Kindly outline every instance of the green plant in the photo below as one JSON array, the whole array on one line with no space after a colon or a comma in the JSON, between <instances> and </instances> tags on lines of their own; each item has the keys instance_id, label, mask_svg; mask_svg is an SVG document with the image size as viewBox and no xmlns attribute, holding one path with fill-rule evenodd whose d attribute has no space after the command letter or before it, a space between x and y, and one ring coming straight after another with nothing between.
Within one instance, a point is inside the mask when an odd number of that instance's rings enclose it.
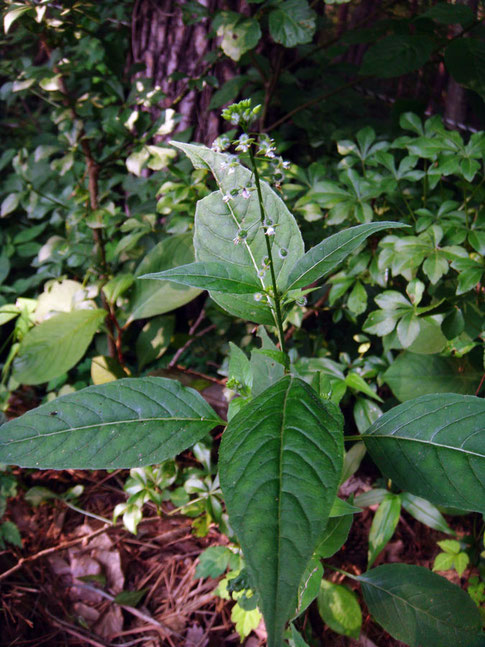
<instances>
[{"instance_id":1,"label":"green plant","mask_svg":"<svg viewBox=\"0 0 485 647\"><path fill-rule=\"evenodd\" d=\"M279 348L262 332L263 348L249 358L233 344L231 348L230 369L233 385L241 394L232 407L219 452L219 475L230 524L242 549L250 583L265 620L269 647L282 646L286 622L295 616L302 590L307 588L309 561L333 554L345 539L345 527L359 508L336 497L344 465L344 441L361 440L384 475L402 489L437 504L484 513L484 448L481 433L485 411L483 399L457 394L429 394L399 405L383 415L359 436L343 438L343 418L318 370L303 380L287 348L283 326L285 316L295 304L304 304L309 285L330 274L372 235L404 225L394 222L364 222L327 237L304 254L303 240L295 220L277 193L259 177L258 158L274 160L276 173L285 166L267 136L260 139L249 130L258 112L247 100L226 109L224 116L244 131L232 143L248 163L249 170L234 156L201 146L173 142L187 154L196 168L210 170L219 188L198 202L194 230L195 262L143 275L151 281L173 281L197 290L207 289L216 303L230 313L276 331ZM171 379L155 377L121 379L64 396L0 427L0 461L38 468L138 468L168 460L200 440L223 422L197 392ZM483 643L480 615L470 598L456 586L424 568L403 563L374 567L359 576L344 574L360 585L370 613L391 635L411 645L480 647ZM318 602L327 615L334 594L355 607L352 595L323 583ZM352 372L342 378L346 387L375 395L362 378L348 379ZM344 618L334 618L351 636L356 634L358 622L346 626ZM386 493L381 505L400 506L400 498ZM406 312L415 312L413 304L406 301ZM292 625L293 640L303 641ZM416 283L409 293L415 295L420 288ZM381 547L376 538L375 552Z\"/></svg>"}]
</instances>

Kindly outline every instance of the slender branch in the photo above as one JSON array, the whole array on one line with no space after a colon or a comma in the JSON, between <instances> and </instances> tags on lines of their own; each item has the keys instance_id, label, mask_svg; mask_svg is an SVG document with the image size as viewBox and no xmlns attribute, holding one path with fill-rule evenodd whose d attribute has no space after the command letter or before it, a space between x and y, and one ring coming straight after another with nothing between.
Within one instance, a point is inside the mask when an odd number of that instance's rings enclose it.
<instances>
[{"instance_id":1,"label":"slender branch","mask_svg":"<svg viewBox=\"0 0 485 647\"><path fill-rule=\"evenodd\" d=\"M78 544L84 541L88 541L98 535L109 530L109 527L102 527L91 533L77 538L40 551L33 555L24 558L20 558L16 565L0 574L0 580L5 579L18 570L26 563L28 563L50 554Z\"/></svg>"}]
</instances>

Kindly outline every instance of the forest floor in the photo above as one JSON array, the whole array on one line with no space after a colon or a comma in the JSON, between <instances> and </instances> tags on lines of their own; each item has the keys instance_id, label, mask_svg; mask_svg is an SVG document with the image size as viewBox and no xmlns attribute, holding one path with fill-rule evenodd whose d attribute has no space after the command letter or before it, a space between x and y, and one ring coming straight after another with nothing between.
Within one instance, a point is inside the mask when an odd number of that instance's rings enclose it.
<instances>
[{"instance_id":1,"label":"forest floor","mask_svg":"<svg viewBox=\"0 0 485 647\"><path fill-rule=\"evenodd\" d=\"M127 499L122 489L127 472L47 471L17 471L25 487L42 486L59 493L77 484L84 485L84 491L77 504L86 514L73 510L58 498L34 508L26 502L22 492L8 503L7 518L17 523L24 546L0 551L0 647L81 646L106 647L140 645L144 647L235 647L241 643L230 617L232 604L213 595L217 580L194 578L198 556L208 546L228 543L214 526L204 538L194 536L190 518L170 515L171 503L166 503L161 517L147 504L136 536L128 532L119 521L116 527L97 518L110 519L115 505ZM394 536L375 564L398 561L430 567L438 550L436 541L446 536L422 525L404 512ZM340 636L325 627L313 602L302 622L310 625L316 643L326 647L400 647L404 644L391 638L371 620L361 599L364 620L360 640ZM328 562L358 575L366 568L368 535L373 513L368 509L358 516L341 551ZM364 461L361 470L345 484L345 495L358 494L368 489L377 475L371 463ZM142 591L146 593L135 608L112 600L121 591ZM243 642L248 647L265 645L265 633L262 625ZM449 517L449 524L459 533L469 531L470 517ZM326 576L337 582L342 582L342 575L328 572ZM454 582L461 584L456 573Z\"/></svg>"}]
</instances>

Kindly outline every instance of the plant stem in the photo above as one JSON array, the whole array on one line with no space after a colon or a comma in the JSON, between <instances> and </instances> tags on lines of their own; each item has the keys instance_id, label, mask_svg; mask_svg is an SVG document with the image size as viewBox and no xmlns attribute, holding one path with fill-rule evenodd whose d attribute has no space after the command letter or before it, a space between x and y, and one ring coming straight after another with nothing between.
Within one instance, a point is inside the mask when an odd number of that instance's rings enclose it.
<instances>
[{"instance_id":1,"label":"plant stem","mask_svg":"<svg viewBox=\"0 0 485 647\"><path fill-rule=\"evenodd\" d=\"M283 326L283 320L281 310L280 294L278 290L273 260L272 250L269 236L266 234L264 222L265 222L265 213L261 188L260 178L253 150L249 146L249 152L252 168L254 175L260 211L261 224L263 227L266 245L273 290L274 309L280 348L284 354L285 362L285 372L289 372L289 358L285 346L285 340Z\"/></svg>"},{"instance_id":2,"label":"plant stem","mask_svg":"<svg viewBox=\"0 0 485 647\"><path fill-rule=\"evenodd\" d=\"M358 578L354 575L337 567L336 567L325 562L323 562L323 566L324 568L328 568L345 576L351 579L358 581Z\"/></svg>"}]
</instances>

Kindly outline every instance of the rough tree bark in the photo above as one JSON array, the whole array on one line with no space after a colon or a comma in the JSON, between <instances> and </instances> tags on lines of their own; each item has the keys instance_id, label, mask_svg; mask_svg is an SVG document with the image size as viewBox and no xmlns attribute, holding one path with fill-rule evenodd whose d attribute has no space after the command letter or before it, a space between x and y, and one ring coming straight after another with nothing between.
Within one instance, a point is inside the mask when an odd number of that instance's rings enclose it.
<instances>
[{"instance_id":1,"label":"rough tree bark","mask_svg":"<svg viewBox=\"0 0 485 647\"><path fill-rule=\"evenodd\" d=\"M201 91L187 89L187 79L196 78L208 72L205 56L216 48L215 40L209 37L211 16L191 25L184 25L182 18L184 1L170 0L136 0L132 20L132 55L134 63L142 63L145 67L145 71L142 75L152 79L153 86L159 86L166 96L161 108L172 107L175 101L175 110L183 116L177 128L179 131L195 125L192 140L210 144L220 131L220 124L216 114L209 112L208 108L214 89L208 85ZM233 76L235 72L235 66L228 59L217 61L210 70L210 74L215 75L221 84ZM200 4L208 8L210 16L217 10L222 8L240 12L241 2L234 0L228 3L221 0L201 0ZM180 73L181 78L175 79L170 77L175 73Z\"/></svg>"}]
</instances>

